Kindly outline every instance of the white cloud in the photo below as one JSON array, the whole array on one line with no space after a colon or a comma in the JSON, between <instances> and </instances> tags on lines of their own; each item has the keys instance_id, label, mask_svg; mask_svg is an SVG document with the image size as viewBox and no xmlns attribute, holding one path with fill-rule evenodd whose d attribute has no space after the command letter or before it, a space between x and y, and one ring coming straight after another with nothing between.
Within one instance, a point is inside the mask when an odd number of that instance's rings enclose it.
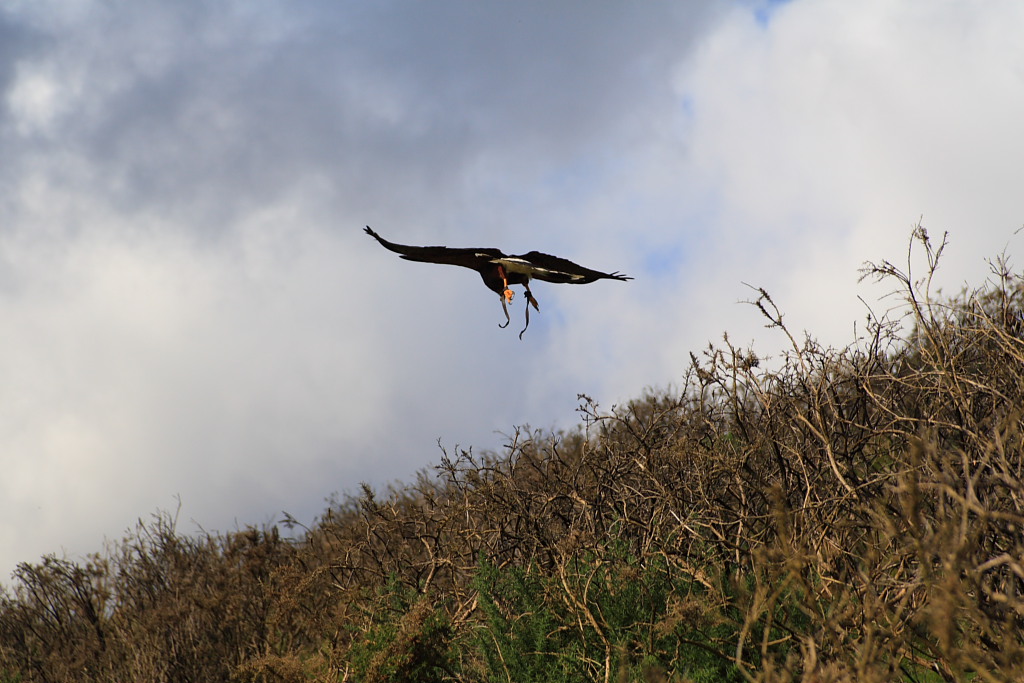
<instances>
[{"instance_id":1,"label":"white cloud","mask_svg":"<svg viewBox=\"0 0 1024 683\"><path fill-rule=\"evenodd\" d=\"M933 233L952 232L946 271L951 281L984 277L983 257L999 251L1022 218L1024 205L1015 199L1013 161L1024 156L1024 144L1015 123L1024 113L1024 49L1017 37L1024 24L1024 10L1016 3L966 7L963 3L885 3L794 2L780 8L767 28L739 11L708 38L699 56L681 67L675 85L692 105L692 163L700 169L724 211L718 226L725 234L720 244L753 282L770 287L784 307L797 311L801 327L821 328L820 311L831 312L823 331L834 343L847 334L855 300L856 267L865 259L902 258L911 226L921 214Z\"/></svg>"},{"instance_id":2,"label":"white cloud","mask_svg":"<svg viewBox=\"0 0 1024 683\"><path fill-rule=\"evenodd\" d=\"M33 74L21 70L9 92L7 98L7 105L13 116L13 124L20 135L29 135L47 131L58 116L67 110L67 103L63 101L62 88L51 75L37 69Z\"/></svg>"}]
</instances>

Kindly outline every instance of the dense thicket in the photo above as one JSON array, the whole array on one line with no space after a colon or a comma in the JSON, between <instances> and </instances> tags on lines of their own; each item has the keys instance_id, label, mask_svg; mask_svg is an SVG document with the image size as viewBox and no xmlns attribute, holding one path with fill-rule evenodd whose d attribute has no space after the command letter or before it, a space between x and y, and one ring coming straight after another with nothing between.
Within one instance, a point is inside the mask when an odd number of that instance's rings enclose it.
<instances>
[{"instance_id":1,"label":"dense thicket","mask_svg":"<svg viewBox=\"0 0 1024 683\"><path fill-rule=\"evenodd\" d=\"M727 341L695 356L678 392L655 391L607 412L582 395L580 428L564 434L518 430L499 453L444 452L438 465L410 484L341 498L298 541L282 539L274 529L190 536L177 533L172 516L160 515L105 552L80 563L52 557L19 567L10 588L0 596L0 681L634 681L1024 681L1024 464L1021 427L1024 408L1024 290L1003 259L995 261L991 281L948 300L935 300L928 291L940 252L918 228L914 237L929 266L921 279L887 262L867 266L865 275L891 281L904 302L898 319L869 317L865 333L847 348L834 349L791 336L769 295L761 290L753 303L792 345L785 355L765 361Z\"/></svg>"}]
</instances>

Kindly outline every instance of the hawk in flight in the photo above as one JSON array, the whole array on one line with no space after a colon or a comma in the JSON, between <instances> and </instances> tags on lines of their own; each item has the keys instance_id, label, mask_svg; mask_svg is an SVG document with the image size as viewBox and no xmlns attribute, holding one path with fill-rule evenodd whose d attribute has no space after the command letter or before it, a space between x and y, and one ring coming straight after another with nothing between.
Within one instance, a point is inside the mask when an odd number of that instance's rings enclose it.
<instances>
[{"instance_id":1,"label":"hawk in flight","mask_svg":"<svg viewBox=\"0 0 1024 683\"><path fill-rule=\"evenodd\" d=\"M529 305L539 310L539 306L529 287L530 280L535 279L556 283L586 284L601 279L625 281L633 278L617 272L607 273L589 269L565 259L535 251L520 255L507 255L495 248L452 248L441 246L407 246L386 241L367 225L364 231L387 249L400 254L403 259L422 262L463 266L479 272L485 285L499 295L506 319L499 327L507 327L510 321L506 302L511 302L514 294L509 285L521 284L525 287L526 307L526 325L519 335L521 339L529 325Z\"/></svg>"}]
</instances>

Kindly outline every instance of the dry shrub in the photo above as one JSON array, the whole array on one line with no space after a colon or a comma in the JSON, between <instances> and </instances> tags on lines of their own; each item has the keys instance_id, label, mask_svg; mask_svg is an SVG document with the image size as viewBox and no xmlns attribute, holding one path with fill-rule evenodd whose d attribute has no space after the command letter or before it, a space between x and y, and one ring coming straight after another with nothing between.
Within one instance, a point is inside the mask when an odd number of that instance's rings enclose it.
<instances>
[{"instance_id":1,"label":"dry shrub","mask_svg":"<svg viewBox=\"0 0 1024 683\"><path fill-rule=\"evenodd\" d=\"M886 681L1024 680L1024 494L1021 422L1024 405L1023 291L1003 258L994 262L992 281L945 301L932 296L931 283L942 251L919 226L912 241L928 261L923 278L887 262L867 265L864 275L892 281L903 303L896 318L870 316L865 333L847 348L833 349L791 334L770 296L759 289L753 304L791 345L780 358L763 359L728 342L695 355L677 393L653 391L609 412L580 395L580 428L562 434L517 429L499 454L457 448L409 484L339 498L298 542L285 541L272 530L183 537L166 516L141 526L112 551L79 564L47 557L40 565L23 565L0 603L0 679L32 681L111 680L385 680L399 671L409 680L512 680L512 671L541 672L550 680L613 680ZM559 646L512 653L507 644L546 640Z\"/></svg>"}]
</instances>

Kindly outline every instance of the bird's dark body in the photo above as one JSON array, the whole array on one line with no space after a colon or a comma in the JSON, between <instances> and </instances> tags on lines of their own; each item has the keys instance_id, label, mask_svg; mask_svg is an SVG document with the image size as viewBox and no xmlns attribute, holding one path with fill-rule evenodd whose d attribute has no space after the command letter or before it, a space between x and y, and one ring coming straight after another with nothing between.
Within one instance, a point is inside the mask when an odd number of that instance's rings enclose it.
<instances>
[{"instance_id":1,"label":"bird's dark body","mask_svg":"<svg viewBox=\"0 0 1024 683\"><path fill-rule=\"evenodd\" d=\"M478 271L487 287L501 296L504 309L506 297L511 300L512 295L508 287L516 284L525 286L527 301L527 326L529 322L529 303L540 309L529 288L530 279L536 279L555 283L572 284L586 284L601 279L610 279L623 281L633 279L617 272L607 273L586 268L566 259L535 251L520 255L507 255L495 248L453 248L441 246L412 246L396 244L386 240L368 226L364 230L385 248L399 254L403 259L422 262L462 266Z\"/></svg>"}]
</instances>

